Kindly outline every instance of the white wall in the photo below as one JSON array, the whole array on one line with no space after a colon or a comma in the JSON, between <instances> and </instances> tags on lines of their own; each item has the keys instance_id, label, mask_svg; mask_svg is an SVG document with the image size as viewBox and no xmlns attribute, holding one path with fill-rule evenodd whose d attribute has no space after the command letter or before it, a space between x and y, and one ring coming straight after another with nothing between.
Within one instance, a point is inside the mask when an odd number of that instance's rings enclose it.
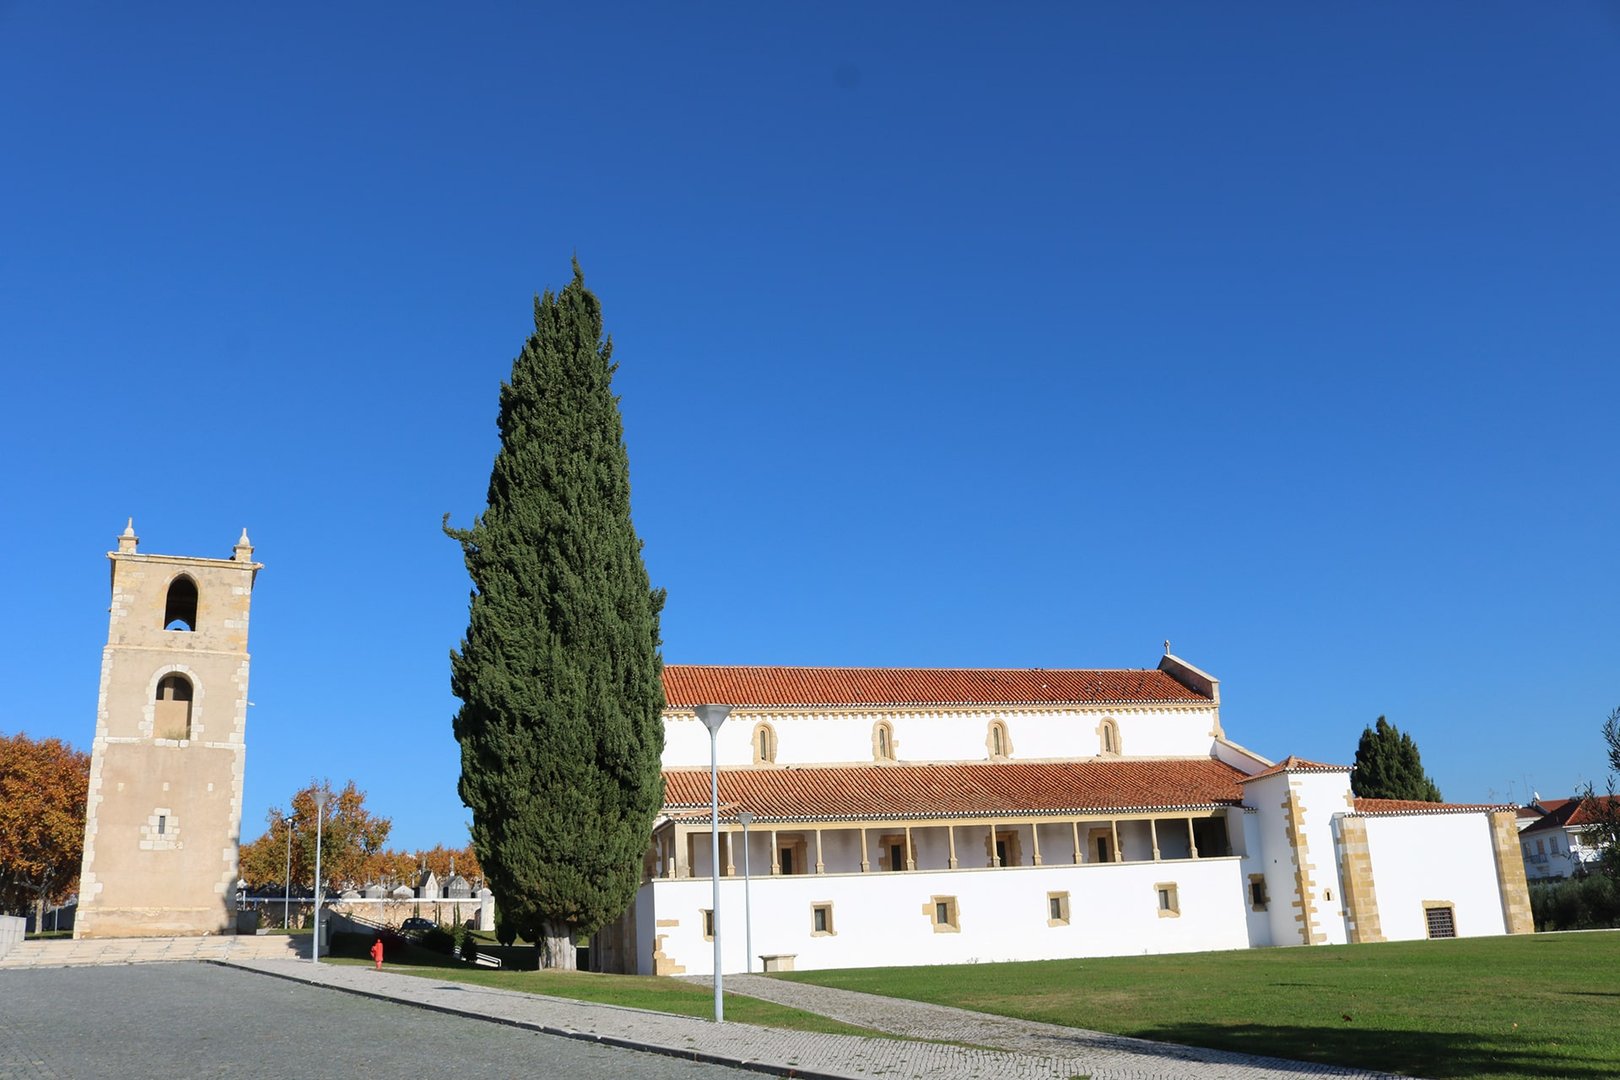
<instances>
[{"instance_id":1,"label":"white wall","mask_svg":"<svg viewBox=\"0 0 1620 1080\"><path fill-rule=\"evenodd\" d=\"M24 939L26 921L24 917L0 915L0 958L2 958Z\"/></svg>"},{"instance_id":2,"label":"white wall","mask_svg":"<svg viewBox=\"0 0 1620 1080\"><path fill-rule=\"evenodd\" d=\"M1422 939L1428 936L1423 901L1451 901L1458 937L1506 934L1488 815L1483 813L1369 817L1365 819L1382 932L1388 940Z\"/></svg>"},{"instance_id":3,"label":"white wall","mask_svg":"<svg viewBox=\"0 0 1620 1080\"><path fill-rule=\"evenodd\" d=\"M988 761L987 736L990 722L998 718L1006 724L1012 747L1011 760L1091 758L1102 753L1097 729L1105 718L1114 720L1120 734L1120 749L1124 756L1208 757L1217 713L1212 707L1189 708L994 710L963 712L875 711L810 713L743 712L735 714L722 726L718 739L718 763L726 769L753 765L753 735L759 722L769 722L777 735L777 763L783 765L841 764L873 761L872 728L879 719L891 723L895 756L900 762ZM666 714L664 767L707 767L710 760L708 730L692 715Z\"/></svg>"},{"instance_id":4,"label":"white wall","mask_svg":"<svg viewBox=\"0 0 1620 1080\"><path fill-rule=\"evenodd\" d=\"M753 878L751 884L754 969L759 970L758 954L795 954L798 969L1017 960L1248 948L1254 943L1247 902L1247 877L1243 859L1226 858L1159 863L1034 867L953 871ZM656 933L666 934L665 952L690 975L711 974L713 944L702 937L700 910L710 907L711 882L699 879L657 880L644 888L638 904L651 892L658 921L677 919L679 925L658 927ZM721 934L727 972L745 970L744 881L731 877L722 881ZM961 931L935 933L931 917L933 896L956 897ZM1155 886L1168 881L1177 884L1180 916L1160 918ZM1069 924L1048 927L1047 892L1069 892ZM812 935L812 904L832 902L834 935ZM650 956L652 938L644 934L642 950Z\"/></svg>"},{"instance_id":5,"label":"white wall","mask_svg":"<svg viewBox=\"0 0 1620 1080\"><path fill-rule=\"evenodd\" d=\"M1243 785L1245 803L1256 809L1258 835L1260 859L1257 871L1266 874L1271 942L1277 945L1305 944L1296 906L1298 862L1288 835L1289 818L1284 803L1291 791L1297 800L1303 826L1305 868L1308 873L1317 943L1340 944L1349 941L1334 819L1348 810L1352 802L1347 771L1315 772L1301 771L1275 774Z\"/></svg>"}]
</instances>

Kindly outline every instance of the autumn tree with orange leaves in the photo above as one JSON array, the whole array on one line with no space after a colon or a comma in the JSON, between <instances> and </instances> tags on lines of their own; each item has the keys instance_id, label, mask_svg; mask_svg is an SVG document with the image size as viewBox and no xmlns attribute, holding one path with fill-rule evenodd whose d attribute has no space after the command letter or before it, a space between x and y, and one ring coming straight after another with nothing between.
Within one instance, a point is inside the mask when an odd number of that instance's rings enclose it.
<instances>
[{"instance_id":1,"label":"autumn tree with orange leaves","mask_svg":"<svg viewBox=\"0 0 1620 1080\"><path fill-rule=\"evenodd\" d=\"M42 926L45 905L62 901L77 887L84 837L90 756L55 738L37 741L20 732L14 736L0 736L0 912L22 912L29 905L36 906L36 926Z\"/></svg>"},{"instance_id":2,"label":"autumn tree with orange leaves","mask_svg":"<svg viewBox=\"0 0 1620 1080\"><path fill-rule=\"evenodd\" d=\"M324 789L327 799L320 831L322 874L329 889L340 890L363 882L368 863L383 851L392 820L372 813L365 806L365 793L351 780L335 793L327 780L307 785L292 796L290 812L273 805L266 814L267 833L240 849L240 876L253 888L283 883L286 874L288 827L292 831L291 881L306 888L313 884L317 830L315 792Z\"/></svg>"},{"instance_id":3,"label":"autumn tree with orange leaves","mask_svg":"<svg viewBox=\"0 0 1620 1080\"><path fill-rule=\"evenodd\" d=\"M365 794L350 780L340 791L333 794L329 784L322 784L329 794L321 832L322 872L330 891L380 884L390 888L403 884L414 888L422 868L433 870L443 880L449 876L452 863L456 872L473 881L483 876L470 842L457 850L442 846L410 853L383 847L391 828L391 820L365 808ZM302 890L311 886L314 868L316 784L312 783L294 794L290 816L279 806L271 808L266 815L267 831L240 851L240 875L253 889L284 885L287 877L289 816L291 832L291 881Z\"/></svg>"}]
</instances>

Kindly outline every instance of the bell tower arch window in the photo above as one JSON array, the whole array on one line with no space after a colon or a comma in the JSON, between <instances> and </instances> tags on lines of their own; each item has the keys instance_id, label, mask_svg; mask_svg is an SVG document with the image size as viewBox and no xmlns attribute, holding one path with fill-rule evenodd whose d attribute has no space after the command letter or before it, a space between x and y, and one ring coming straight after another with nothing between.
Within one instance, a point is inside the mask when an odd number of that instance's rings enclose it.
<instances>
[{"instance_id":1,"label":"bell tower arch window","mask_svg":"<svg viewBox=\"0 0 1620 1080\"><path fill-rule=\"evenodd\" d=\"M184 675L171 674L163 677L158 683L155 700L153 733L156 738L170 740L183 740L191 738L192 722L193 685Z\"/></svg>"},{"instance_id":2,"label":"bell tower arch window","mask_svg":"<svg viewBox=\"0 0 1620 1080\"><path fill-rule=\"evenodd\" d=\"M197 623L198 591L195 582L190 576L183 574L176 577L169 587L166 599L163 626L164 630L185 631L195 631Z\"/></svg>"}]
</instances>

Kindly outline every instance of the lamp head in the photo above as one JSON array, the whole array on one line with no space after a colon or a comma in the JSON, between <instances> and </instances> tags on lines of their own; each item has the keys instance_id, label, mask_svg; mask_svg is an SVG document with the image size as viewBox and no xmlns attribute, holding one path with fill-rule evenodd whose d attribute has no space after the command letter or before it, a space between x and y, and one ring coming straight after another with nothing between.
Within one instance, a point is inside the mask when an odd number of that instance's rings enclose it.
<instances>
[{"instance_id":1,"label":"lamp head","mask_svg":"<svg viewBox=\"0 0 1620 1080\"><path fill-rule=\"evenodd\" d=\"M731 713L731 706L716 704L697 705L694 710L698 717L710 732L716 732Z\"/></svg>"},{"instance_id":2,"label":"lamp head","mask_svg":"<svg viewBox=\"0 0 1620 1080\"><path fill-rule=\"evenodd\" d=\"M737 813L737 820L745 827L752 824L756 820L756 816L746 810Z\"/></svg>"},{"instance_id":3,"label":"lamp head","mask_svg":"<svg viewBox=\"0 0 1620 1080\"><path fill-rule=\"evenodd\" d=\"M328 800L328 794L323 788L317 788L313 794L313 799L318 812L324 809L324 806Z\"/></svg>"}]
</instances>

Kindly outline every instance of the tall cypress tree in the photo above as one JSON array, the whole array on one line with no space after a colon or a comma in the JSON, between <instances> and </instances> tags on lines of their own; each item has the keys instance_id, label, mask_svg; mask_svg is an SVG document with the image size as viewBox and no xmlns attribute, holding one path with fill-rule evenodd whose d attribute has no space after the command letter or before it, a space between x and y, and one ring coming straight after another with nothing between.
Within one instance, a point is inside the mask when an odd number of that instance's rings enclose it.
<instances>
[{"instance_id":1,"label":"tall cypress tree","mask_svg":"<svg viewBox=\"0 0 1620 1080\"><path fill-rule=\"evenodd\" d=\"M615 367L597 298L587 289L576 259L571 283L555 296L549 290L534 302L534 327L500 392L498 449L489 483L487 507L469 529L443 528L460 545L473 586L467 634L451 657L451 689L462 702L453 725L462 753L461 797L473 813L472 842L507 922L540 948L544 966L572 968L574 933L589 933L620 915L634 896L655 813L662 803L662 690L659 620L665 594L651 588L631 519L628 463L617 399L610 386Z\"/></svg>"},{"instance_id":2,"label":"tall cypress tree","mask_svg":"<svg viewBox=\"0 0 1620 1080\"><path fill-rule=\"evenodd\" d=\"M1360 738L1351 775L1352 790L1357 797L1381 798L1437 802L1442 801L1441 792L1423 769L1418 749L1411 737L1387 722L1385 716L1379 716L1374 726L1365 728Z\"/></svg>"}]
</instances>

